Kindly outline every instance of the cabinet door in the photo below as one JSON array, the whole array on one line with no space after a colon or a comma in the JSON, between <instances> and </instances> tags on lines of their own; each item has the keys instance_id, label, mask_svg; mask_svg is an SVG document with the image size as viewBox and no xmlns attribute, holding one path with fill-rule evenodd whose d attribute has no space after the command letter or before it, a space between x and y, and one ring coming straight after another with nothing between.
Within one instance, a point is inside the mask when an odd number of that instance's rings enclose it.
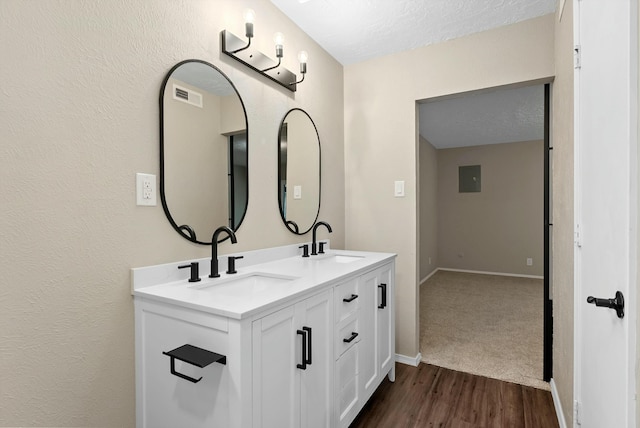
<instances>
[{"instance_id":1,"label":"cabinet door","mask_svg":"<svg viewBox=\"0 0 640 428\"><path fill-rule=\"evenodd\" d=\"M333 360L332 327L333 323L332 302L332 290L329 290L257 320L253 324L253 417L254 427L269 428L318 428L330 426L332 412L330 392L332 387Z\"/></svg>"},{"instance_id":2,"label":"cabinet door","mask_svg":"<svg viewBox=\"0 0 640 428\"><path fill-rule=\"evenodd\" d=\"M376 297L377 301L376 308L377 313L376 320L377 348L377 358L380 376L383 376L391 370L395 361L395 336L394 303L394 273L392 265L387 265L376 271L378 284L377 283Z\"/></svg>"},{"instance_id":3,"label":"cabinet door","mask_svg":"<svg viewBox=\"0 0 640 428\"><path fill-rule=\"evenodd\" d=\"M359 349L359 370L358 379L362 396L365 401L372 395L378 385L378 364L377 339L375 327L377 312L377 300L376 296L378 280L376 271L364 275L360 279L361 283L359 288L361 300L360 305L360 328L359 332L360 336Z\"/></svg>"},{"instance_id":4,"label":"cabinet door","mask_svg":"<svg viewBox=\"0 0 640 428\"><path fill-rule=\"evenodd\" d=\"M300 419L300 385L297 364L301 363L301 352L302 338L295 333L299 327L294 306L290 306L253 322L253 414L254 428L298 428Z\"/></svg>"},{"instance_id":5,"label":"cabinet door","mask_svg":"<svg viewBox=\"0 0 640 428\"><path fill-rule=\"evenodd\" d=\"M301 381L301 420L300 427L305 428L325 428L331 426L332 406L332 397L331 393L333 385L333 333L332 289L310 298L298 304L296 308L300 315L301 324L297 326L309 329L311 341L310 353L309 357L311 361L304 370L299 370Z\"/></svg>"}]
</instances>

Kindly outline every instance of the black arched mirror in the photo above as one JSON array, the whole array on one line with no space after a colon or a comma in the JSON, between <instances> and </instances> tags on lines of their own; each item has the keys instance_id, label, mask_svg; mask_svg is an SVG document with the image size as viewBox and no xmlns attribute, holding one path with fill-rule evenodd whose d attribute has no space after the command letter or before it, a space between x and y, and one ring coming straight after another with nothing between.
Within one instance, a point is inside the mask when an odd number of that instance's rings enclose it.
<instances>
[{"instance_id":1,"label":"black arched mirror","mask_svg":"<svg viewBox=\"0 0 640 428\"><path fill-rule=\"evenodd\" d=\"M213 232L220 226L225 225L236 231L244 218L248 202L248 126L244 104L235 87L226 75L210 63L198 60L186 60L175 65L166 76L160 92L160 195L165 214L172 225L181 236L195 243L210 245Z\"/></svg>"},{"instance_id":2,"label":"black arched mirror","mask_svg":"<svg viewBox=\"0 0 640 428\"><path fill-rule=\"evenodd\" d=\"M281 216L286 226L291 232L301 235L310 231L318 217L320 206L320 184L321 180L320 171L321 162L320 149L320 141L316 126L310 116L303 110L296 108L289 111L284 117L280 126L278 142L278 185L279 205Z\"/></svg>"}]
</instances>

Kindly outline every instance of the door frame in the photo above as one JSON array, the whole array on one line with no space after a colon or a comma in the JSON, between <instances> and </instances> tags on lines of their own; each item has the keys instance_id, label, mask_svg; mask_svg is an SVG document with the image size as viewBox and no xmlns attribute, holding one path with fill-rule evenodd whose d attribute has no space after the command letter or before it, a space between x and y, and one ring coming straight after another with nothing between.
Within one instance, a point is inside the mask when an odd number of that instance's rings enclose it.
<instances>
[{"instance_id":1,"label":"door frame","mask_svg":"<svg viewBox=\"0 0 640 428\"><path fill-rule=\"evenodd\" d=\"M473 94L485 93L497 90L539 85L543 86L544 94L543 106L544 110L543 175L543 216L542 220L543 230L543 282L544 286L543 295L543 365L542 380L549 383L552 378L553 356L553 303L551 291L551 272L552 246L551 241L552 237L551 208L552 199L551 190L551 177L550 154L553 149L550 136L551 120L551 110L552 84L555 77L551 77L492 87L488 87L469 91L449 94L415 101L417 126L416 131L416 157L419 161L420 139L419 134L420 130L419 115L420 104ZM420 275L420 239L418 238L416 257L417 284L416 293L416 326L418 350L418 358L416 364L417 366L421 359L420 349L421 345L420 318L420 290L422 282ZM417 162L416 167L418 187L420 182L420 162ZM416 205L417 209L417 219L420 220L420 202L418 198ZM416 230L420 237L420 223L418 220ZM417 191L418 197L421 192Z\"/></svg>"},{"instance_id":2,"label":"door frame","mask_svg":"<svg viewBox=\"0 0 640 428\"><path fill-rule=\"evenodd\" d=\"M550 118L551 112L550 108L551 88L551 83L544 84L544 167L543 226L543 250L544 254L543 259L543 275L544 279L543 304L543 380L547 382L551 381L553 374L553 301L551 298L551 273L550 269L551 265L551 233L553 224L551 222L551 171L550 162L551 152L553 149L550 143Z\"/></svg>"}]
</instances>

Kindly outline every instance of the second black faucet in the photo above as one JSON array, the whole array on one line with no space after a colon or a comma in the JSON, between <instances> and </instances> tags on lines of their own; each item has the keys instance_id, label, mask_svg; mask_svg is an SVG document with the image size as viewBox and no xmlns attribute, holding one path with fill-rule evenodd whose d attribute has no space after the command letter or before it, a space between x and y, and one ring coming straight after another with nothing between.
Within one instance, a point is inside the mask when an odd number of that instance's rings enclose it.
<instances>
[{"instance_id":1,"label":"second black faucet","mask_svg":"<svg viewBox=\"0 0 640 428\"><path fill-rule=\"evenodd\" d=\"M212 249L211 268L209 278L215 278L220 277L218 270L217 248L218 240L219 235L223 232L227 234L233 244L237 243L237 239L234 232L228 226L222 226L216 229L212 237Z\"/></svg>"},{"instance_id":2,"label":"second black faucet","mask_svg":"<svg viewBox=\"0 0 640 428\"><path fill-rule=\"evenodd\" d=\"M330 234L331 232L332 234L332 229L330 225L327 223L323 221L318 221L314 226L312 232L312 236L311 255L316 255L318 254L317 249L317 230L319 226L325 226ZM320 253L323 253L323 247L321 244L320 248L321 247Z\"/></svg>"}]
</instances>

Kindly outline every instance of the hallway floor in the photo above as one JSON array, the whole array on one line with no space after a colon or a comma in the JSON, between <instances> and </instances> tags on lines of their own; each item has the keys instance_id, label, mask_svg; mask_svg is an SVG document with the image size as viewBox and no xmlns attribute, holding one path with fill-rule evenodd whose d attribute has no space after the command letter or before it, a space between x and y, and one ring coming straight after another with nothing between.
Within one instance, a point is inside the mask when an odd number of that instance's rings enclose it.
<instances>
[{"instance_id":1,"label":"hallway floor","mask_svg":"<svg viewBox=\"0 0 640 428\"><path fill-rule=\"evenodd\" d=\"M543 281L539 279L464 273L448 271L439 271L420 286L420 350L423 362L450 369L548 390L549 384L543 381Z\"/></svg>"},{"instance_id":2,"label":"hallway floor","mask_svg":"<svg viewBox=\"0 0 640 428\"><path fill-rule=\"evenodd\" d=\"M417 367L396 363L396 380L393 384L386 378L349 428L408 428L429 427L476 428L480 427L511 428L557 428L558 424L551 393L547 391L456 371L422 363Z\"/></svg>"}]
</instances>

